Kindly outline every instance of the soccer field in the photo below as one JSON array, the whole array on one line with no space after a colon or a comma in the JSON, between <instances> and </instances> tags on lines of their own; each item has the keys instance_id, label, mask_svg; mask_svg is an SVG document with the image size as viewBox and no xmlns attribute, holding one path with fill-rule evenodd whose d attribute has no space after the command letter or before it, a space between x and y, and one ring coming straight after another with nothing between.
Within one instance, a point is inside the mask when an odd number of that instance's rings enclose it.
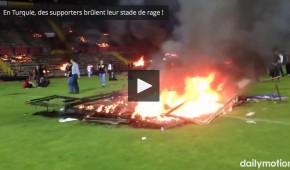
<instances>
[{"instance_id":1,"label":"soccer field","mask_svg":"<svg viewBox=\"0 0 290 170\"><path fill-rule=\"evenodd\" d=\"M219 117L208 125L188 125L163 131L154 129L137 129L126 126L116 127L94 124L89 124L79 121L75 122L59 123L57 118L49 118L31 115L46 108L29 106L24 103L28 100L55 94L80 97L119 90L127 86L127 82L125 79L108 83L106 88L101 88L98 78L81 77L80 82L81 94L74 95L68 94L67 79L51 79L51 85L47 88L22 89L21 82L14 82L0 83L0 91L1 95L0 102L0 170L28 169L66 170L95 169L122 169L126 170L153 169L159 170L178 169L187 170L191 169L202 170L213 170L220 169L227 170L246 169L240 167L240 162L244 160L273 161L280 159L284 161L290 161L289 143L290 137L289 133L290 121L289 103L261 102L253 102L237 107L225 117ZM271 93L273 89L273 82L263 82L256 84L247 94ZM290 78L284 77L279 84L281 95L290 95ZM256 123L247 123L243 118L254 119ZM252 117L246 117L247 112L256 112ZM147 136L147 140L140 139Z\"/></svg>"}]
</instances>

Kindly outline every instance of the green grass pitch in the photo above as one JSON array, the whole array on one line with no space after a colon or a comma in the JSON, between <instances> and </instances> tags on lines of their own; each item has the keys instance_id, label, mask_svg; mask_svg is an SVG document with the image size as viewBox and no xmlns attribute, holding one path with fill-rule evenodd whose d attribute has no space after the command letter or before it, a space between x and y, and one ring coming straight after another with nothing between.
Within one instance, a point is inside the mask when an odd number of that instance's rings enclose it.
<instances>
[{"instance_id":1,"label":"green grass pitch","mask_svg":"<svg viewBox=\"0 0 290 170\"><path fill-rule=\"evenodd\" d=\"M54 94L81 97L122 89L126 86L126 79L113 82L109 82L106 88L101 87L98 78L93 78L81 77L80 82L81 93L77 95L68 95L67 79L51 79L51 85L47 88L22 89L22 82L14 82L0 83L0 170L43 170L92 170L98 169L107 170L115 169L120 170L167 170L171 169L186 170L215 170L219 169L228 170L245 169L240 167L240 162L245 159L249 160L253 159L270 161L280 159L290 161L289 143L290 139L290 111L289 103L280 103L268 102L250 103L238 107L228 114L236 118L219 117L208 125L189 125L167 130L137 129L126 126L122 126L118 128L104 125L88 124L79 121L75 122L59 123L57 118L49 118L31 115L35 112L43 110L44 108L26 105L25 101ZM266 93L271 93L273 88L273 82L262 82L257 84L247 93L251 94ZM283 95L290 95L290 78L284 77L279 84L280 90ZM256 119L256 124L250 124L236 117L246 118L247 112L256 112L250 119ZM141 137L148 137L142 142Z\"/></svg>"}]
</instances>

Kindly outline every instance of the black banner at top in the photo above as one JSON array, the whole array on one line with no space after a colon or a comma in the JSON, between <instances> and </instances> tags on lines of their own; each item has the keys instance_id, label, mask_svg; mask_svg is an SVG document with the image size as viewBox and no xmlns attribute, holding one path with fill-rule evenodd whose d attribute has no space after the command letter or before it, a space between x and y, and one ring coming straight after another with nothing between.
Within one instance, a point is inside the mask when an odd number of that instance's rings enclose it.
<instances>
[{"instance_id":1,"label":"black banner at top","mask_svg":"<svg viewBox=\"0 0 290 170\"><path fill-rule=\"evenodd\" d=\"M169 11L168 6L161 5L159 6L86 6L82 7L72 6L55 6L48 5L46 6L32 6L25 7L21 6L7 7L0 7L0 18L7 17L24 17L22 18L31 17L35 17L56 18L78 18L87 17L98 20L167 20L169 15Z\"/></svg>"}]
</instances>

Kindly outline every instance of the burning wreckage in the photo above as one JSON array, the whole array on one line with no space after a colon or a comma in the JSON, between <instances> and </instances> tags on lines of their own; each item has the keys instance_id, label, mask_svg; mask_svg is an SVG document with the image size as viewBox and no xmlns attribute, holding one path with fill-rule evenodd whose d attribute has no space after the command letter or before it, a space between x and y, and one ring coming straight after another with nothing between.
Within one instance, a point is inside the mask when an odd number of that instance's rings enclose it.
<instances>
[{"instance_id":1,"label":"burning wreckage","mask_svg":"<svg viewBox=\"0 0 290 170\"><path fill-rule=\"evenodd\" d=\"M213 73L205 77L187 77L185 80L185 86L183 92L174 91L164 88L161 93L159 102L128 102L128 98L127 91L121 91L81 98L68 97L55 95L27 101L27 104L38 106L42 106L47 108L47 112L39 112L35 114L48 114L51 116L59 116L65 118L76 118L85 122L90 122L116 125L121 124L129 124L134 127L151 128L170 128L180 126L188 123L192 123L200 125L210 123L215 118L232 110L239 102L237 101L235 96L231 98L226 102L222 102L222 84L218 84L214 89L213 84L215 76ZM243 80L244 86L249 84L249 80ZM50 108L58 108L49 113ZM56 99L62 102L52 102Z\"/></svg>"},{"instance_id":2,"label":"burning wreckage","mask_svg":"<svg viewBox=\"0 0 290 170\"><path fill-rule=\"evenodd\" d=\"M151 128L170 128L179 126L190 123L201 125L208 124L218 116L228 113L236 106L247 101L256 99L255 96L237 96L253 83L253 79L242 76L225 77L223 72L229 72L229 70L211 69L202 74L191 76L180 76L172 78L168 77L170 75L176 75L180 72L185 73L184 69L180 70L172 62L176 63L176 57L170 58L166 58L169 62L168 69L162 73L160 83L161 85L160 102L128 102L128 91L122 91L114 92L107 94L103 94L81 98L68 97L55 95L27 101L27 104L46 107L48 111L35 113L50 116L56 116L66 118L76 118L85 122L119 125L120 124L128 124L134 127ZM58 111L48 112L51 107ZM142 56L139 62L143 65L144 61ZM56 100L62 102L49 102ZM190 69L186 69L190 74Z\"/></svg>"}]
</instances>

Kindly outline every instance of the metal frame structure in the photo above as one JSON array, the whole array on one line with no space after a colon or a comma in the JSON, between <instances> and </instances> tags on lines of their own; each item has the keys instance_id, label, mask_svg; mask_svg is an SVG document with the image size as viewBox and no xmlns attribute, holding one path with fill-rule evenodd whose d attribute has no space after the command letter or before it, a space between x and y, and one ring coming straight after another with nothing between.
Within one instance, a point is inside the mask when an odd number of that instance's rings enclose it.
<instances>
[{"instance_id":1,"label":"metal frame structure","mask_svg":"<svg viewBox=\"0 0 290 170\"><path fill-rule=\"evenodd\" d=\"M71 97L55 95L45 97L31 100L30 100L25 103L30 105L37 106L46 107L47 112L49 107L54 108L54 109L58 107L58 112L59 116L66 117L74 115L85 122L92 123L96 123L116 125L123 124L129 124L134 127L157 128L171 128L183 125L188 123L192 123L200 125L209 123L215 118L223 114L233 108L235 101L236 97L232 98L229 102L225 103L224 106L215 113L206 115L196 118L191 118L177 117L170 114L172 112L182 106L182 104L178 106L162 116L162 117L170 119L162 122L162 119L148 118L143 119L142 117L131 117L134 111L128 112L124 112L124 114L119 114L114 112L106 113L101 111L96 113L96 110L87 110L78 108L81 105L85 106L96 105L103 105L108 102L109 103L115 99L118 99L118 97L126 96L128 91L121 91L115 92L102 94L80 98ZM55 99L62 100L62 104L56 104L50 103L48 102Z\"/></svg>"}]
</instances>

